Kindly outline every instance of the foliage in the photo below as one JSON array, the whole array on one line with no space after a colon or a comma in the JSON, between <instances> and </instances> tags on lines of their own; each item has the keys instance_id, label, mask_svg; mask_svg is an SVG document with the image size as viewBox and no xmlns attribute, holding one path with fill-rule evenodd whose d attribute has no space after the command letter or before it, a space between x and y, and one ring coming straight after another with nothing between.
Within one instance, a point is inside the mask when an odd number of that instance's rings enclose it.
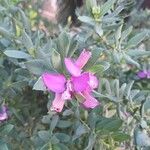
<instances>
[{"instance_id":1,"label":"foliage","mask_svg":"<svg viewBox=\"0 0 150 150\"><path fill-rule=\"evenodd\" d=\"M111 0L101 3L94 0L86 0L86 3L81 10L76 10L77 18L81 21L80 32L74 33L69 23L65 26L54 25L57 27L50 29L49 33L43 31L39 28L41 19L36 10L29 8L24 8L22 3L19 1L2 0L0 6L0 87L0 103L8 106L9 119L0 123L0 149L5 150L13 149L62 150L83 150L101 149L104 150L114 150L123 146L124 149L134 149L134 147L141 148L150 146L150 136L148 135L150 123L150 91L150 84L148 84L149 79L140 79L137 75L137 71L142 70L149 69L150 52L149 47L150 32L149 27L149 21L142 23L142 27L140 26L143 16L148 18L149 10L141 11L141 18L134 12L137 11L133 1L119 0ZM45 87L41 81L41 75L45 72L61 73L67 74L64 64L64 58L69 57L76 58L84 48L89 49L92 53L92 57L83 70L95 73L99 80L99 88L92 92L100 102L101 106L91 110L86 110L81 107L77 101L70 101L65 107L63 112L59 113L48 111L54 96L52 93L46 91ZM34 14L37 17L30 17ZM52 29L57 32L52 33ZM139 20L135 22L138 16ZM141 142L141 137L144 142ZM28 1L28 4L32 3Z\"/></svg>"}]
</instances>

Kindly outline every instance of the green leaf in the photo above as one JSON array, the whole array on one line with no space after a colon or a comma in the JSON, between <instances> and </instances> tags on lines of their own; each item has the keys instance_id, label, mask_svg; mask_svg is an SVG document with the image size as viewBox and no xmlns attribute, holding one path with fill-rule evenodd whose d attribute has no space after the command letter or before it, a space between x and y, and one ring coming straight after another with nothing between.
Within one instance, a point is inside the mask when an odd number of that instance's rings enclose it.
<instances>
[{"instance_id":1,"label":"green leaf","mask_svg":"<svg viewBox=\"0 0 150 150\"><path fill-rule=\"evenodd\" d=\"M120 64L122 59L122 53L114 50L112 53L113 58L115 63L116 63Z\"/></svg>"},{"instance_id":2,"label":"green leaf","mask_svg":"<svg viewBox=\"0 0 150 150\"><path fill-rule=\"evenodd\" d=\"M37 149L39 150L46 150L51 149L51 144L50 143L46 143L41 146L39 146L41 147ZM41 142L41 141L40 140L40 142ZM39 144L39 143L38 142L38 144Z\"/></svg>"},{"instance_id":3,"label":"green leaf","mask_svg":"<svg viewBox=\"0 0 150 150\"><path fill-rule=\"evenodd\" d=\"M24 63L24 64L28 70L32 73L36 75L41 75L45 72L48 72L52 71L51 67L47 64L48 63L44 61L46 60L38 59L33 59L35 60L31 60Z\"/></svg>"},{"instance_id":4,"label":"green leaf","mask_svg":"<svg viewBox=\"0 0 150 150\"><path fill-rule=\"evenodd\" d=\"M95 65L90 68L89 71L94 73L103 74L103 72L107 70L109 68L110 64L107 62L103 62L99 64L97 64Z\"/></svg>"},{"instance_id":5,"label":"green leaf","mask_svg":"<svg viewBox=\"0 0 150 150\"><path fill-rule=\"evenodd\" d=\"M98 48L99 49L96 49L92 50L92 56L90 60L88 62L85 68L87 70L88 70L94 66L97 62L100 57L101 54L103 50Z\"/></svg>"},{"instance_id":6,"label":"green leaf","mask_svg":"<svg viewBox=\"0 0 150 150\"><path fill-rule=\"evenodd\" d=\"M34 83L33 90L35 90L46 91L46 86L44 85L42 77L40 77L35 84Z\"/></svg>"},{"instance_id":7,"label":"green leaf","mask_svg":"<svg viewBox=\"0 0 150 150\"><path fill-rule=\"evenodd\" d=\"M120 127L121 127L123 122L122 121L121 119L115 118L107 118L101 117L101 118L97 124L96 126L96 130L99 132L104 131L114 132L118 131Z\"/></svg>"},{"instance_id":8,"label":"green leaf","mask_svg":"<svg viewBox=\"0 0 150 150\"><path fill-rule=\"evenodd\" d=\"M130 99L131 90L134 83L134 81L130 81L129 85L128 83L125 89L125 93L124 93L128 100L129 99Z\"/></svg>"},{"instance_id":9,"label":"green leaf","mask_svg":"<svg viewBox=\"0 0 150 150\"><path fill-rule=\"evenodd\" d=\"M129 40L126 47L129 48L135 47L136 46L144 40L148 35L147 31L143 31L143 32L137 34Z\"/></svg>"},{"instance_id":10,"label":"green leaf","mask_svg":"<svg viewBox=\"0 0 150 150\"><path fill-rule=\"evenodd\" d=\"M45 142L48 142L50 139L50 132L45 130L42 130L38 132L38 136Z\"/></svg>"},{"instance_id":11,"label":"green leaf","mask_svg":"<svg viewBox=\"0 0 150 150\"><path fill-rule=\"evenodd\" d=\"M59 54L60 54L62 59L67 56L67 55L68 51L67 53L68 49L68 45L70 42L70 36L66 33L68 32L62 31L58 38L56 42L57 48L56 49Z\"/></svg>"},{"instance_id":12,"label":"green leaf","mask_svg":"<svg viewBox=\"0 0 150 150\"><path fill-rule=\"evenodd\" d=\"M8 124L3 127L1 132L0 133L0 134L4 135L3 136L8 134L13 130L14 126L15 125L9 124Z\"/></svg>"},{"instance_id":13,"label":"green leaf","mask_svg":"<svg viewBox=\"0 0 150 150\"><path fill-rule=\"evenodd\" d=\"M67 54L67 57L72 57L75 52L78 48L78 42L73 38L69 39L72 41L70 41L69 50Z\"/></svg>"},{"instance_id":14,"label":"green leaf","mask_svg":"<svg viewBox=\"0 0 150 150\"><path fill-rule=\"evenodd\" d=\"M43 115L42 122L42 123L46 124L50 124L51 120L52 115L51 117L51 115L45 115L44 117Z\"/></svg>"},{"instance_id":15,"label":"green leaf","mask_svg":"<svg viewBox=\"0 0 150 150\"><path fill-rule=\"evenodd\" d=\"M103 61L99 63L103 66L104 70L102 71L107 71L105 70L109 69L110 65L110 63L106 61Z\"/></svg>"},{"instance_id":16,"label":"green leaf","mask_svg":"<svg viewBox=\"0 0 150 150\"><path fill-rule=\"evenodd\" d=\"M59 116L58 115L54 115L51 120L50 129L52 133L55 128L58 122L59 118Z\"/></svg>"},{"instance_id":17,"label":"green leaf","mask_svg":"<svg viewBox=\"0 0 150 150\"><path fill-rule=\"evenodd\" d=\"M65 109L62 115L65 116L69 116L74 114L74 112L70 109L66 110Z\"/></svg>"},{"instance_id":18,"label":"green leaf","mask_svg":"<svg viewBox=\"0 0 150 150\"><path fill-rule=\"evenodd\" d=\"M146 100L143 106L146 113L147 112L150 110L150 96L147 96ZM150 122L147 123L150 125Z\"/></svg>"},{"instance_id":19,"label":"green leaf","mask_svg":"<svg viewBox=\"0 0 150 150\"><path fill-rule=\"evenodd\" d=\"M121 37L122 32L121 34L123 25L122 23L118 28L115 34L116 46L119 47L119 41Z\"/></svg>"},{"instance_id":20,"label":"green leaf","mask_svg":"<svg viewBox=\"0 0 150 150\"><path fill-rule=\"evenodd\" d=\"M75 132L75 135L74 135L72 140L74 141L75 140L78 138L79 138L84 134L88 132L88 131L85 126L81 124L82 125L79 125Z\"/></svg>"},{"instance_id":21,"label":"green leaf","mask_svg":"<svg viewBox=\"0 0 150 150\"><path fill-rule=\"evenodd\" d=\"M112 88L117 98L119 99L119 89L120 89L119 85L119 81L120 80L117 79L113 80L111 86L112 84Z\"/></svg>"},{"instance_id":22,"label":"green leaf","mask_svg":"<svg viewBox=\"0 0 150 150\"><path fill-rule=\"evenodd\" d=\"M95 134L94 136L91 132L91 136L90 134L88 141L89 139L87 147L86 146L85 150L92 150L94 146L96 139Z\"/></svg>"},{"instance_id":23,"label":"green leaf","mask_svg":"<svg viewBox=\"0 0 150 150\"><path fill-rule=\"evenodd\" d=\"M129 28L122 32L121 38L120 42L121 41L122 44L122 41L126 39L130 34L132 32L133 28L131 25Z\"/></svg>"},{"instance_id":24,"label":"green leaf","mask_svg":"<svg viewBox=\"0 0 150 150\"><path fill-rule=\"evenodd\" d=\"M62 63L60 54L55 50L53 50L51 57L51 62L54 68L58 70L62 68Z\"/></svg>"},{"instance_id":25,"label":"green leaf","mask_svg":"<svg viewBox=\"0 0 150 150\"><path fill-rule=\"evenodd\" d=\"M52 40L50 38L45 45L41 48L41 52L42 50L45 54L49 53L48 54L52 52L51 49L52 51Z\"/></svg>"},{"instance_id":26,"label":"green leaf","mask_svg":"<svg viewBox=\"0 0 150 150\"><path fill-rule=\"evenodd\" d=\"M58 132L60 133L55 133L55 135L60 141L61 142L65 142L65 143L70 141L70 136L64 133L62 133Z\"/></svg>"},{"instance_id":27,"label":"green leaf","mask_svg":"<svg viewBox=\"0 0 150 150\"><path fill-rule=\"evenodd\" d=\"M63 59L65 57L72 57L72 56L76 50L78 46L77 40L75 40L75 38L70 36L67 32L63 31L61 32L63 33L61 33L56 41L56 44L53 50L57 50L57 52L61 55L59 56Z\"/></svg>"},{"instance_id":28,"label":"green leaf","mask_svg":"<svg viewBox=\"0 0 150 150\"><path fill-rule=\"evenodd\" d=\"M54 135L51 137L51 143L54 144L58 144L60 142L58 138Z\"/></svg>"},{"instance_id":29,"label":"green leaf","mask_svg":"<svg viewBox=\"0 0 150 150\"><path fill-rule=\"evenodd\" d=\"M101 82L101 85L104 85L105 88L107 93L110 95L112 95L112 92L110 84L108 80L107 79L103 79Z\"/></svg>"},{"instance_id":30,"label":"green leaf","mask_svg":"<svg viewBox=\"0 0 150 150\"><path fill-rule=\"evenodd\" d=\"M86 23L90 25L94 26L94 22L93 18L86 16L79 16L78 18L81 22Z\"/></svg>"},{"instance_id":31,"label":"green leaf","mask_svg":"<svg viewBox=\"0 0 150 150\"><path fill-rule=\"evenodd\" d=\"M35 57L38 59L50 59L51 54L49 53L50 54L46 54L41 48L37 48L39 49L36 49L35 53Z\"/></svg>"},{"instance_id":32,"label":"green leaf","mask_svg":"<svg viewBox=\"0 0 150 150\"><path fill-rule=\"evenodd\" d=\"M102 25L98 23L95 25L95 31L100 37L104 34L103 33Z\"/></svg>"},{"instance_id":33,"label":"green leaf","mask_svg":"<svg viewBox=\"0 0 150 150\"><path fill-rule=\"evenodd\" d=\"M148 57L149 55L150 57L150 51L141 50L137 49L138 50L131 50L127 51L127 55L131 56L132 57L138 58L144 56Z\"/></svg>"},{"instance_id":34,"label":"green leaf","mask_svg":"<svg viewBox=\"0 0 150 150\"><path fill-rule=\"evenodd\" d=\"M104 69L102 65L98 64L96 66L95 64L92 68L91 67L89 71L93 73L103 73Z\"/></svg>"},{"instance_id":35,"label":"green leaf","mask_svg":"<svg viewBox=\"0 0 150 150\"><path fill-rule=\"evenodd\" d=\"M67 56L69 51L70 41L70 37L67 32L62 32L59 37L59 42L60 46L61 50L60 48L61 53L65 53L61 55L64 56L64 55Z\"/></svg>"},{"instance_id":36,"label":"green leaf","mask_svg":"<svg viewBox=\"0 0 150 150\"><path fill-rule=\"evenodd\" d=\"M2 27L0 27L0 35L1 35L9 39L15 39L15 35L9 31L5 29Z\"/></svg>"},{"instance_id":37,"label":"green leaf","mask_svg":"<svg viewBox=\"0 0 150 150\"><path fill-rule=\"evenodd\" d=\"M59 120L57 126L57 127L62 128L67 128L71 126L72 124L72 122L68 120L67 121L63 120Z\"/></svg>"},{"instance_id":38,"label":"green leaf","mask_svg":"<svg viewBox=\"0 0 150 150\"><path fill-rule=\"evenodd\" d=\"M112 137L115 141L122 142L130 139L130 135L123 133L119 132L115 132L111 134Z\"/></svg>"},{"instance_id":39,"label":"green leaf","mask_svg":"<svg viewBox=\"0 0 150 150\"><path fill-rule=\"evenodd\" d=\"M148 129L148 126L146 121L142 118L140 124L140 125L142 128L143 129Z\"/></svg>"},{"instance_id":40,"label":"green leaf","mask_svg":"<svg viewBox=\"0 0 150 150\"><path fill-rule=\"evenodd\" d=\"M0 150L9 150L6 143L1 140L0 141Z\"/></svg>"},{"instance_id":41,"label":"green leaf","mask_svg":"<svg viewBox=\"0 0 150 150\"><path fill-rule=\"evenodd\" d=\"M95 127L96 123L99 119L98 120L98 115L93 111L94 112L90 112L88 116L88 124L92 131L93 128L95 131ZM93 91L94 95L93 95L95 98L95 93ZM97 92L96 91L96 93L97 93ZM98 94L99 94L99 93L98 92Z\"/></svg>"},{"instance_id":42,"label":"green leaf","mask_svg":"<svg viewBox=\"0 0 150 150\"><path fill-rule=\"evenodd\" d=\"M124 95L125 91L125 89L127 85L126 83L123 83L119 91L119 97L122 99Z\"/></svg>"},{"instance_id":43,"label":"green leaf","mask_svg":"<svg viewBox=\"0 0 150 150\"><path fill-rule=\"evenodd\" d=\"M135 90L131 90L130 93L130 99L134 99L134 97L141 91L137 89L133 89ZM129 99L129 96L128 97Z\"/></svg>"},{"instance_id":44,"label":"green leaf","mask_svg":"<svg viewBox=\"0 0 150 150\"><path fill-rule=\"evenodd\" d=\"M112 17L118 16L120 12L124 9L124 5L120 5L116 8L115 9L110 15Z\"/></svg>"},{"instance_id":45,"label":"green leaf","mask_svg":"<svg viewBox=\"0 0 150 150\"><path fill-rule=\"evenodd\" d=\"M85 3L86 3L86 7L89 13L91 14L91 9L93 6L97 6L97 4L96 0L86 0Z\"/></svg>"},{"instance_id":46,"label":"green leaf","mask_svg":"<svg viewBox=\"0 0 150 150\"><path fill-rule=\"evenodd\" d=\"M11 57L21 59L30 59L31 57L31 56L24 52L16 50L8 50L4 51L5 52L3 53L9 57Z\"/></svg>"},{"instance_id":47,"label":"green leaf","mask_svg":"<svg viewBox=\"0 0 150 150\"><path fill-rule=\"evenodd\" d=\"M134 60L128 55L124 53L123 54L124 58L127 62L127 63L137 66L139 68L140 68L140 64Z\"/></svg>"},{"instance_id":48,"label":"green leaf","mask_svg":"<svg viewBox=\"0 0 150 150\"><path fill-rule=\"evenodd\" d=\"M6 10L6 8L0 5L0 13L2 13L2 11Z\"/></svg>"},{"instance_id":49,"label":"green leaf","mask_svg":"<svg viewBox=\"0 0 150 150\"><path fill-rule=\"evenodd\" d=\"M30 37L25 31L23 31L22 38L22 42L29 53L30 55L34 57L35 55L35 53L34 46Z\"/></svg>"},{"instance_id":50,"label":"green leaf","mask_svg":"<svg viewBox=\"0 0 150 150\"><path fill-rule=\"evenodd\" d=\"M108 0L108 1L104 3L101 7L101 16L105 15L114 5L116 1L117 0Z\"/></svg>"},{"instance_id":51,"label":"green leaf","mask_svg":"<svg viewBox=\"0 0 150 150\"><path fill-rule=\"evenodd\" d=\"M23 26L27 33L30 34L31 34L31 29L28 18L26 16L24 12L25 11L22 11L18 6L18 12L19 10L22 20Z\"/></svg>"},{"instance_id":52,"label":"green leaf","mask_svg":"<svg viewBox=\"0 0 150 150\"><path fill-rule=\"evenodd\" d=\"M142 147L146 147L150 146L150 138L147 132L144 131L146 130L142 130L135 128L134 134L135 142L136 145Z\"/></svg>"}]
</instances>

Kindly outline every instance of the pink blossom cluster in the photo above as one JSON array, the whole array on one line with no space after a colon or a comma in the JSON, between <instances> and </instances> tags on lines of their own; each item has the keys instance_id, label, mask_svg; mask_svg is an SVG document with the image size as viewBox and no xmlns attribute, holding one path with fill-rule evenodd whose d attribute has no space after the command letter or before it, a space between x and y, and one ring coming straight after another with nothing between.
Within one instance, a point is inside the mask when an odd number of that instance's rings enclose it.
<instances>
[{"instance_id":1,"label":"pink blossom cluster","mask_svg":"<svg viewBox=\"0 0 150 150\"><path fill-rule=\"evenodd\" d=\"M81 53L79 57L75 60L74 60L70 58L65 58L64 62L67 70L71 74L69 78L67 78L62 74L46 73L48 72L43 73L42 78L45 86L47 87L48 91L51 91L55 93L55 97L53 101L52 102L51 110L58 112L61 112L64 106L66 101L71 100L74 98L80 97L82 100L81 105L85 106L84 107L89 109L90 108L92 109L99 105L99 103L92 95L92 91L98 87L98 80L96 76L93 73L89 72L85 72L82 70L83 68L91 57L92 55L93 54L89 51L84 49Z\"/></svg>"}]
</instances>

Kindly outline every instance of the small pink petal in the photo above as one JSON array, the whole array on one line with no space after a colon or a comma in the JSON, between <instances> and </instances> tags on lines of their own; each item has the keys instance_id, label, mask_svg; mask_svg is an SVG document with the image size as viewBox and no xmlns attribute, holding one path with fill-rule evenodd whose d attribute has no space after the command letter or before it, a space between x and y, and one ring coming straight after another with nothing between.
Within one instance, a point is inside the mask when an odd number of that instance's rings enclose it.
<instances>
[{"instance_id":1,"label":"small pink petal","mask_svg":"<svg viewBox=\"0 0 150 150\"><path fill-rule=\"evenodd\" d=\"M62 93L62 99L66 100L70 100L71 98L71 94L69 90L68 89Z\"/></svg>"},{"instance_id":2,"label":"small pink petal","mask_svg":"<svg viewBox=\"0 0 150 150\"><path fill-rule=\"evenodd\" d=\"M147 78L150 79L150 70L147 70Z\"/></svg>"},{"instance_id":3,"label":"small pink petal","mask_svg":"<svg viewBox=\"0 0 150 150\"><path fill-rule=\"evenodd\" d=\"M72 83L71 80L67 80L67 81L66 85L68 90L71 91L73 91Z\"/></svg>"},{"instance_id":4,"label":"small pink petal","mask_svg":"<svg viewBox=\"0 0 150 150\"><path fill-rule=\"evenodd\" d=\"M72 86L72 84L70 80L67 80L66 86L66 90L62 93L62 99L67 100L71 100L71 92L73 91Z\"/></svg>"},{"instance_id":5,"label":"small pink petal","mask_svg":"<svg viewBox=\"0 0 150 150\"><path fill-rule=\"evenodd\" d=\"M8 119L8 116L6 112L2 114L0 114L0 121L4 121L4 120Z\"/></svg>"},{"instance_id":6,"label":"small pink petal","mask_svg":"<svg viewBox=\"0 0 150 150\"><path fill-rule=\"evenodd\" d=\"M73 88L75 92L81 92L85 90L87 90L85 89L89 87L88 83L89 79L89 73L84 73L79 76L77 77L73 77L73 75L71 79L73 86Z\"/></svg>"},{"instance_id":7,"label":"small pink petal","mask_svg":"<svg viewBox=\"0 0 150 150\"><path fill-rule=\"evenodd\" d=\"M55 98L52 103L52 105L50 109L52 111L61 112L64 106L65 102L64 98L63 100L62 98L62 94L55 93Z\"/></svg>"},{"instance_id":8,"label":"small pink petal","mask_svg":"<svg viewBox=\"0 0 150 150\"><path fill-rule=\"evenodd\" d=\"M4 121L4 120L8 119L7 108L5 105L2 105L0 111L0 121Z\"/></svg>"},{"instance_id":9,"label":"small pink petal","mask_svg":"<svg viewBox=\"0 0 150 150\"><path fill-rule=\"evenodd\" d=\"M65 61L64 61L67 69L71 75L75 76L79 76L81 74L81 70L76 64L75 66L75 62L74 64L70 58L65 58Z\"/></svg>"},{"instance_id":10,"label":"small pink petal","mask_svg":"<svg viewBox=\"0 0 150 150\"><path fill-rule=\"evenodd\" d=\"M90 73L89 76L89 85L91 89L94 89L98 87L98 82L99 84L97 77L94 75Z\"/></svg>"},{"instance_id":11,"label":"small pink petal","mask_svg":"<svg viewBox=\"0 0 150 150\"><path fill-rule=\"evenodd\" d=\"M90 58L92 54L90 51L86 51L85 48L81 53L79 57L78 58L75 63L80 69L84 67Z\"/></svg>"},{"instance_id":12,"label":"small pink petal","mask_svg":"<svg viewBox=\"0 0 150 150\"><path fill-rule=\"evenodd\" d=\"M147 75L146 74L144 71L139 71L137 74L139 78L146 78Z\"/></svg>"},{"instance_id":13,"label":"small pink petal","mask_svg":"<svg viewBox=\"0 0 150 150\"><path fill-rule=\"evenodd\" d=\"M66 80L65 76L60 74L56 74L44 73L42 76L44 83L48 89L49 90L54 91L52 92L60 93L64 91L65 91L66 87L65 89Z\"/></svg>"},{"instance_id":14,"label":"small pink petal","mask_svg":"<svg viewBox=\"0 0 150 150\"><path fill-rule=\"evenodd\" d=\"M83 92L83 94L85 97L85 101L82 103L84 107L88 108L92 108L92 109L99 105L100 103L92 96L91 96L89 92Z\"/></svg>"}]
</instances>

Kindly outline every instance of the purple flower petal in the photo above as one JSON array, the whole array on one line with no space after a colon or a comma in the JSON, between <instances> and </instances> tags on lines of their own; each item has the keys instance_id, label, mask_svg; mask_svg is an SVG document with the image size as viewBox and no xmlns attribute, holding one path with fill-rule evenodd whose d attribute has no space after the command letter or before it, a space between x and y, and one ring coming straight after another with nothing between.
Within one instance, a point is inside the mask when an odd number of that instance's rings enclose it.
<instances>
[{"instance_id":1,"label":"purple flower petal","mask_svg":"<svg viewBox=\"0 0 150 150\"><path fill-rule=\"evenodd\" d=\"M52 92L60 93L64 91L65 91L66 87L65 89L66 80L65 76L60 74L56 74L44 73L42 76L44 83L48 89L49 90L54 91Z\"/></svg>"},{"instance_id":2,"label":"purple flower petal","mask_svg":"<svg viewBox=\"0 0 150 150\"><path fill-rule=\"evenodd\" d=\"M145 71L139 71L137 74L139 78L146 78L147 74L146 75Z\"/></svg>"},{"instance_id":3,"label":"purple flower petal","mask_svg":"<svg viewBox=\"0 0 150 150\"><path fill-rule=\"evenodd\" d=\"M85 97L85 101L82 103L84 107L88 108L92 108L92 109L98 106L99 105L101 104L92 96L91 96L89 92L83 92L83 94Z\"/></svg>"},{"instance_id":4,"label":"purple flower petal","mask_svg":"<svg viewBox=\"0 0 150 150\"><path fill-rule=\"evenodd\" d=\"M55 93L55 98L52 103L52 105L50 109L52 111L61 112L64 106L65 102L64 98L63 100L62 98L62 94Z\"/></svg>"},{"instance_id":5,"label":"purple flower petal","mask_svg":"<svg viewBox=\"0 0 150 150\"><path fill-rule=\"evenodd\" d=\"M77 77L72 77L71 79L73 86L74 91L77 92L81 92L85 90L87 89L85 88L89 87L88 83L89 79L89 73L84 73L79 76Z\"/></svg>"},{"instance_id":6,"label":"purple flower petal","mask_svg":"<svg viewBox=\"0 0 150 150\"><path fill-rule=\"evenodd\" d=\"M74 64L70 58L65 58L65 61L64 61L67 69L71 75L75 76L79 76L81 74L81 70L76 64L75 66L75 62Z\"/></svg>"},{"instance_id":7,"label":"purple flower petal","mask_svg":"<svg viewBox=\"0 0 150 150\"><path fill-rule=\"evenodd\" d=\"M90 58L92 54L90 51L86 51L85 48L81 53L79 57L78 58L75 63L80 69L84 67Z\"/></svg>"},{"instance_id":8,"label":"purple flower petal","mask_svg":"<svg viewBox=\"0 0 150 150\"><path fill-rule=\"evenodd\" d=\"M2 105L0 109L0 121L4 121L4 120L8 119L7 108L5 105Z\"/></svg>"}]
</instances>

